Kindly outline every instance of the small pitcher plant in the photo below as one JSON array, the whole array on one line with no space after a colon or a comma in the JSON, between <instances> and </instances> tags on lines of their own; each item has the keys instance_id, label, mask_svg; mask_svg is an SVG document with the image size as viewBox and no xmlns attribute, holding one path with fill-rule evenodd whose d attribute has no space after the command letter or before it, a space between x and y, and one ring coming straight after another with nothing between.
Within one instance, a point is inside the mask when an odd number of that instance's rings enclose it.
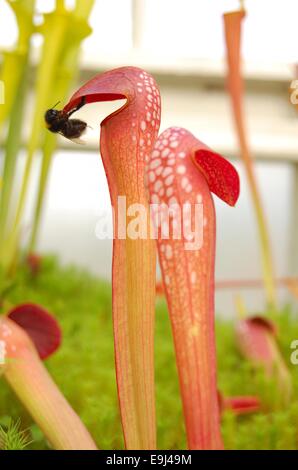
<instances>
[{"instance_id":1,"label":"small pitcher plant","mask_svg":"<svg viewBox=\"0 0 298 470\"><path fill-rule=\"evenodd\" d=\"M14 308L5 316L0 317L0 341L2 353L2 360L0 366L0 373L3 373L4 377L45 435L53 447L58 450L95 450L96 446L86 428L64 397L42 363L42 359L46 359L59 347L61 339L60 329L55 319L40 306L32 304L22 304Z\"/></svg>"},{"instance_id":2,"label":"small pitcher plant","mask_svg":"<svg viewBox=\"0 0 298 470\"><path fill-rule=\"evenodd\" d=\"M263 368L267 377L276 381L279 392L279 397L284 404L288 404L292 393L292 385L291 376L288 368L282 356L278 343L278 332L275 324L271 321L262 317L256 316L239 320L236 325L236 339L238 347L243 356L255 366Z\"/></svg>"}]
</instances>

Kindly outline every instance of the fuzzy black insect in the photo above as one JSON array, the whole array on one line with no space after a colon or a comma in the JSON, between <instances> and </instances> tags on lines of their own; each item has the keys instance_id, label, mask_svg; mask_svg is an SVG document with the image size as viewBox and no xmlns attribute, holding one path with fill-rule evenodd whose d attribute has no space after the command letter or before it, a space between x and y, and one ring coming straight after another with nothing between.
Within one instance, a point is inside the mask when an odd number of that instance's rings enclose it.
<instances>
[{"instance_id":1,"label":"fuzzy black insect","mask_svg":"<svg viewBox=\"0 0 298 470\"><path fill-rule=\"evenodd\" d=\"M54 133L58 133L71 140L80 138L83 133L86 129L87 125L85 122L78 119L70 119L70 116L79 109L85 104L85 100L83 97L81 101L73 110L67 113L62 110L53 109L56 107L47 110L45 114L45 122L48 130Z\"/></svg>"}]
</instances>

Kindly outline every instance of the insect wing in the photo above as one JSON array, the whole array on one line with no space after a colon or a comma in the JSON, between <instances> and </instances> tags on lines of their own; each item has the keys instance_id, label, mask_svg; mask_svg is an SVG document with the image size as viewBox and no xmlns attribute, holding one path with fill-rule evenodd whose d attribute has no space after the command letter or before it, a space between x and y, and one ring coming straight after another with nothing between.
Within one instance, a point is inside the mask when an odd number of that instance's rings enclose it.
<instances>
[{"instance_id":1,"label":"insect wing","mask_svg":"<svg viewBox=\"0 0 298 470\"><path fill-rule=\"evenodd\" d=\"M64 133L60 131L59 134L68 140L74 143L82 145L86 145L87 142L82 139L80 137L76 137L70 138L72 137L67 137L67 136L63 134Z\"/></svg>"}]
</instances>

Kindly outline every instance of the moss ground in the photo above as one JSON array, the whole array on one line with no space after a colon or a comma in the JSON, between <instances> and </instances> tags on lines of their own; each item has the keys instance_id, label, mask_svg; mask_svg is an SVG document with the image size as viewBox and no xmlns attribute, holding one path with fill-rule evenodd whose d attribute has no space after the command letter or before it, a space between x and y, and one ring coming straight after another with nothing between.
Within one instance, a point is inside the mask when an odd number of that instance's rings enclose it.
<instances>
[{"instance_id":1,"label":"moss ground","mask_svg":"<svg viewBox=\"0 0 298 470\"><path fill-rule=\"evenodd\" d=\"M114 367L110 285L74 268L61 268L54 258L45 258L40 276L33 279L25 269L19 271L16 287L10 292L10 300L13 304L28 301L42 304L57 316L62 327L64 339L61 349L47 361L48 368L66 397L85 423L101 449L123 449L123 442L118 409ZM217 320L218 377L220 390L227 395L253 394L262 397L263 408L261 412L247 416L237 417L230 413L224 413L222 424L225 447L229 449L294 449L298 447L298 366L290 365L290 345L293 339L298 339L298 318L286 308L280 313L278 320L283 354L292 372L294 387L293 402L285 408L281 405L275 385L266 381L261 371L256 371L240 357L234 344L233 325L230 321ZM170 327L165 301L160 298L156 308L156 381L158 436L158 448L163 449L185 449L186 445ZM20 419L20 429L26 429L30 442L29 449L47 449L48 445L40 431L8 388L4 380L0 378L0 424L5 431L11 419L17 423Z\"/></svg>"}]
</instances>

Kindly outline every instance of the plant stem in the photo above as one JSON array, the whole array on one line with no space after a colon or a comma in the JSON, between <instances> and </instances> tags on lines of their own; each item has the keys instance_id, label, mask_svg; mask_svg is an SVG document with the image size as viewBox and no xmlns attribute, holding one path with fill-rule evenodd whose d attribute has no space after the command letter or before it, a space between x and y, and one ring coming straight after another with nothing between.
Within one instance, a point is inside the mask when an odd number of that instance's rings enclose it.
<instances>
[{"instance_id":1,"label":"plant stem","mask_svg":"<svg viewBox=\"0 0 298 470\"><path fill-rule=\"evenodd\" d=\"M157 137L160 121L160 100L159 91L153 78L143 70L133 67L123 67L96 76L80 88L71 98L63 111L70 112L83 98L86 103L127 98L126 104L105 119L101 124L100 151L107 176L112 205L115 212L113 255L113 315L117 384L126 449L156 449L156 435L154 381L154 324L155 302L155 244L147 230L145 236L134 232L127 217L126 207L122 207L120 196L126 197L127 211L144 209L149 214L147 190L144 183L145 177L145 165Z\"/></svg>"},{"instance_id":2,"label":"plant stem","mask_svg":"<svg viewBox=\"0 0 298 470\"><path fill-rule=\"evenodd\" d=\"M149 238L143 239L131 239L128 230L128 220L125 226L126 239L119 239L118 234L119 227L123 222L124 210L118 208L119 201L118 196L126 195L127 209L134 204L141 204L149 212L147 193L144 184L145 162L139 157L137 149L126 149L123 154L123 142L119 141L116 147L112 144L115 133L115 118L106 122L101 132L101 152L109 184L112 205L116 213L114 230L115 236L113 247L113 272L112 276L113 290L113 316L117 382L126 449L156 449L156 433L154 387L154 326L156 253L155 242Z\"/></svg>"},{"instance_id":3,"label":"plant stem","mask_svg":"<svg viewBox=\"0 0 298 470\"><path fill-rule=\"evenodd\" d=\"M224 18L228 67L228 81L231 101L236 129L240 147L241 155L244 165L250 189L258 227L261 249L263 272L265 286L268 305L270 309L276 310L277 304L276 287L274 279L274 270L268 229L254 170L254 161L248 145L245 128L243 106L243 81L240 70L240 52L241 24L246 12L242 10L225 14Z\"/></svg>"},{"instance_id":4,"label":"plant stem","mask_svg":"<svg viewBox=\"0 0 298 470\"><path fill-rule=\"evenodd\" d=\"M2 318L0 325L0 338L5 341L7 355L6 364L0 368L3 369L4 377L22 402L54 448L58 450L96 450L95 443L77 415L70 406L50 376L39 357L31 341L25 331L12 321L6 318ZM9 339L4 335L6 330L10 332Z\"/></svg>"},{"instance_id":5,"label":"plant stem","mask_svg":"<svg viewBox=\"0 0 298 470\"><path fill-rule=\"evenodd\" d=\"M0 128L8 117L14 104L16 95L23 78L23 65L27 60L29 48L29 41L34 28L32 19L34 10L35 0L23 0L20 2L8 2L15 14L18 25L18 38L17 45L14 51L4 53L4 59L1 71L1 81L3 81L5 88L5 103L0 106Z\"/></svg>"},{"instance_id":6,"label":"plant stem","mask_svg":"<svg viewBox=\"0 0 298 470\"><path fill-rule=\"evenodd\" d=\"M28 67L27 60L22 64L19 65L22 70L22 79L20 83L10 117L9 130L5 145L5 156L3 174L3 183L0 201L0 255L1 263L5 265L9 262L5 246L5 239L8 234L8 228L9 222L8 218L11 205L13 192L13 186L17 159L21 143L23 118L25 97L27 89ZM4 257L6 258L6 262L4 261Z\"/></svg>"},{"instance_id":7,"label":"plant stem","mask_svg":"<svg viewBox=\"0 0 298 470\"><path fill-rule=\"evenodd\" d=\"M34 154L38 147L43 126L43 117L49 98L50 91L53 85L54 70L57 68L65 33L67 28L68 15L63 13L58 15L52 13L48 15L44 26L45 30L44 41L45 41L44 48L48 54L43 54L39 68L37 82L36 105L34 113L31 136L29 140L27 158L20 193L14 224L14 232L18 230L22 217L26 199L29 181Z\"/></svg>"},{"instance_id":8,"label":"plant stem","mask_svg":"<svg viewBox=\"0 0 298 470\"><path fill-rule=\"evenodd\" d=\"M199 145L199 141L184 129L170 128L159 136L150 160L148 173L150 200L152 204L158 204L161 211L159 215L160 223L155 225L158 235L157 242L160 262L169 312L172 326L188 444L189 449L221 449L223 445L220 433L218 397L216 379L216 359L214 313L214 271L215 249L215 210L209 187L205 178L193 163L192 156L193 152ZM187 226L200 239L191 241ZM196 211L199 203L203 208L204 226L202 217ZM170 216L162 212L163 206L172 212Z\"/></svg>"},{"instance_id":9,"label":"plant stem","mask_svg":"<svg viewBox=\"0 0 298 470\"><path fill-rule=\"evenodd\" d=\"M76 7L72 14L73 19L70 23L69 35L72 34L73 29L75 29L75 35L72 36L72 41L67 41L62 52L61 59L54 78L55 86L52 92L52 102L55 103L59 100L64 100L69 92L70 87L74 80L77 73L80 43L91 31L88 25L87 21L93 6L94 0L77 1ZM42 160L41 169L38 187L38 192L33 220L33 224L29 246L29 251L34 251L37 241L45 195L53 154L56 148L57 142L56 136L46 132L42 147Z\"/></svg>"}]
</instances>

